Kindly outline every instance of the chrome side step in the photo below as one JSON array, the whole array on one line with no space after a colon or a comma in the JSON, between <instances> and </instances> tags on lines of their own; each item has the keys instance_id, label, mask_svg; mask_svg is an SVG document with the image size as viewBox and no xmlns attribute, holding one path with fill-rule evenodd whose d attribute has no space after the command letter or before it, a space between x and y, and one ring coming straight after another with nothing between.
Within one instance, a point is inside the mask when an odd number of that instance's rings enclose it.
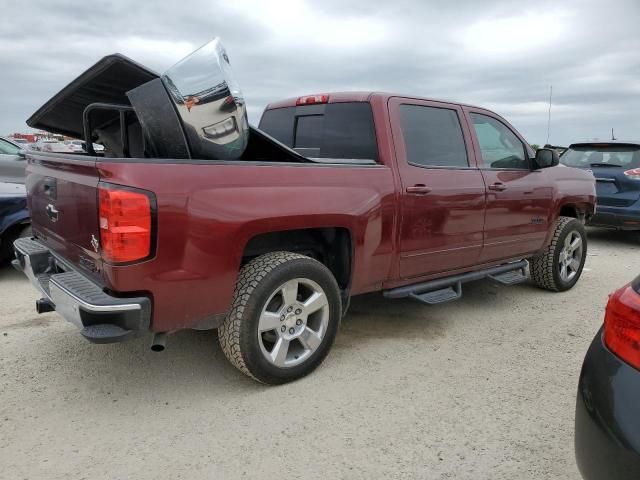
<instances>
[{"instance_id":1,"label":"chrome side step","mask_svg":"<svg viewBox=\"0 0 640 480\"><path fill-rule=\"evenodd\" d=\"M499 266L438 279L383 291L383 295L387 298L411 298L424 304L431 305L437 304L459 299L462 295L462 283L488 278L504 285L511 285L523 282L527 279L526 269L528 264L526 260L521 260Z\"/></svg>"}]
</instances>

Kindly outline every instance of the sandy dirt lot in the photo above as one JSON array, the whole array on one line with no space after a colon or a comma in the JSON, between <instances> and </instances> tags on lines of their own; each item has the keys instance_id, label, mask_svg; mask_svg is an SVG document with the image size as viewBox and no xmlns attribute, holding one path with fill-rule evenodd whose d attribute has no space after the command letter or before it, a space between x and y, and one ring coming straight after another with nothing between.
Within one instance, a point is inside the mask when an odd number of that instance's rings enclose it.
<instances>
[{"instance_id":1,"label":"sandy dirt lot","mask_svg":"<svg viewBox=\"0 0 640 480\"><path fill-rule=\"evenodd\" d=\"M387 301L377 294L356 298L327 360L312 376L282 387L262 387L229 366L217 343L215 332L184 332L171 337L164 353L150 352L147 338L120 345L92 346L55 313L36 315L33 303L38 296L24 277L7 267L0 269L0 479L132 479L327 478L532 479L579 479L573 456L573 417L577 379L584 354L601 321L608 293L640 274L640 241L636 235L591 230L587 268L575 289L561 295L542 291L528 284L503 288L483 281L466 286L462 301L428 308L409 301Z\"/></svg>"}]
</instances>

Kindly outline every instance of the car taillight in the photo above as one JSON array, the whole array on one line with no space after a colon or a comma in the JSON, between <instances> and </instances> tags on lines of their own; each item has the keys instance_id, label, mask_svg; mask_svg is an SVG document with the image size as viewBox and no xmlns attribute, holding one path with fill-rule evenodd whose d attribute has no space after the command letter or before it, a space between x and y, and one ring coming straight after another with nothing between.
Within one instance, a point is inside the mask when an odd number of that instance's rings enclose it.
<instances>
[{"instance_id":1,"label":"car taillight","mask_svg":"<svg viewBox=\"0 0 640 480\"><path fill-rule=\"evenodd\" d=\"M610 296L606 309L604 325L604 341L608 348L619 357L636 368L640 369L640 295L633 289L631 285L627 285Z\"/></svg>"},{"instance_id":2,"label":"car taillight","mask_svg":"<svg viewBox=\"0 0 640 480\"><path fill-rule=\"evenodd\" d=\"M113 187L99 186L99 222L102 252L103 259L109 263L122 263L145 259L151 254L152 240L152 201L153 197L151 193Z\"/></svg>"},{"instance_id":3,"label":"car taillight","mask_svg":"<svg viewBox=\"0 0 640 480\"><path fill-rule=\"evenodd\" d=\"M300 97L296 100L296 106L304 105L319 104L323 104L328 102L328 95L324 94L318 95L312 95Z\"/></svg>"},{"instance_id":4,"label":"car taillight","mask_svg":"<svg viewBox=\"0 0 640 480\"><path fill-rule=\"evenodd\" d=\"M631 169L624 172L625 176L626 176L631 179L636 180L640 180L640 168L634 168L636 169Z\"/></svg>"}]
</instances>

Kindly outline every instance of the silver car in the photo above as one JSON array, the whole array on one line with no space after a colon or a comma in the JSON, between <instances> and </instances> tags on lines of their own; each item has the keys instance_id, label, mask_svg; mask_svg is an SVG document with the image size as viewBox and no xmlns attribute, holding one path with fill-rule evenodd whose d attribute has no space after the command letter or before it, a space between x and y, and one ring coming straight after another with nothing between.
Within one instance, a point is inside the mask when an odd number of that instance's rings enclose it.
<instances>
[{"instance_id":1,"label":"silver car","mask_svg":"<svg viewBox=\"0 0 640 480\"><path fill-rule=\"evenodd\" d=\"M53 139L40 139L34 144L33 149L37 151L49 152L58 153L73 153L73 148L61 141Z\"/></svg>"},{"instance_id":2,"label":"silver car","mask_svg":"<svg viewBox=\"0 0 640 480\"><path fill-rule=\"evenodd\" d=\"M74 153L84 153L85 151L83 147L84 142L81 140L65 140L63 143L69 147L72 151Z\"/></svg>"},{"instance_id":3,"label":"silver car","mask_svg":"<svg viewBox=\"0 0 640 480\"><path fill-rule=\"evenodd\" d=\"M7 140L19 146L24 149L29 149L34 144L26 139L22 138L9 137Z\"/></svg>"},{"instance_id":4,"label":"silver car","mask_svg":"<svg viewBox=\"0 0 640 480\"><path fill-rule=\"evenodd\" d=\"M24 183L25 179L25 174L26 162L24 154L23 146L15 143L5 138L0 137L0 182L19 183Z\"/></svg>"}]
</instances>

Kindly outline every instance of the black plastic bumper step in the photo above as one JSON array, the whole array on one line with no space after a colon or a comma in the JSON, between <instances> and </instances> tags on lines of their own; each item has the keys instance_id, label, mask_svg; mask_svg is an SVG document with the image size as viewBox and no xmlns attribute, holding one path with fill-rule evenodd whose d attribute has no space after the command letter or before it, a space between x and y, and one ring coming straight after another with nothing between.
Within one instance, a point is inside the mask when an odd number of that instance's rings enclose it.
<instances>
[{"instance_id":1,"label":"black plastic bumper step","mask_svg":"<svg viewBox=\"0 0 640 480\"><path fill-rule=\"evenodd\" d=\"M50 281L58 285L74 296L81 299L85 303L102 306L110 306L131 303L130 299L113 297L107 294L96 284L88 280L87 277L75 271L68 271L70 272L59 273L52 276Z\"/></svg>"},{"instance_id":2,"label":"black plastic bumper step","mask_svg":"<svg viewBox=\"0 0 640 480\"><path fill-rule=\"evenodd\" d=\"M521 270L516 270L494 275L489 275L488 279L489 278L501 284L506 285L512 285L524 282L528 278L523 269Z\"/></svg>"},{"instance_id":3,"label":"black plastic bumper step","mask_svg":"<svg viewBox=\"0 0 640 480\"><path fill-rule=\"evenodd\" d=\"M462 297L461 285L459 282L457 285L437 290L421 293L411 293L408 297L429 305L433 305L455 300L456 300Z\"/></svg>"},{"instance_id":4,"label":"black plastic bumper step","mask_svg":"<svg viewBox=\"0 0 640 480\"><path fill-rule=\"evenodd\" d=\"M111 324L94 324L96 325L85 326L79 333L92 343L101 344L112 343L124 340L129 335L134 331L125 329L117 325Z\"/></svg>"},{"instance_id":5,"label":"black plastic bumper step","mask_svg":"<svg viewBox=\"0 0 640 480\"><path fill-rule=\"evenodd\" d=\"M31 256L39 254L49 254L49 250L44 245L40 243L35 241L28 237L23 237L18 239L14 242L14 246L22 252L27 255Z\"/></svg>"}]
</instances>

